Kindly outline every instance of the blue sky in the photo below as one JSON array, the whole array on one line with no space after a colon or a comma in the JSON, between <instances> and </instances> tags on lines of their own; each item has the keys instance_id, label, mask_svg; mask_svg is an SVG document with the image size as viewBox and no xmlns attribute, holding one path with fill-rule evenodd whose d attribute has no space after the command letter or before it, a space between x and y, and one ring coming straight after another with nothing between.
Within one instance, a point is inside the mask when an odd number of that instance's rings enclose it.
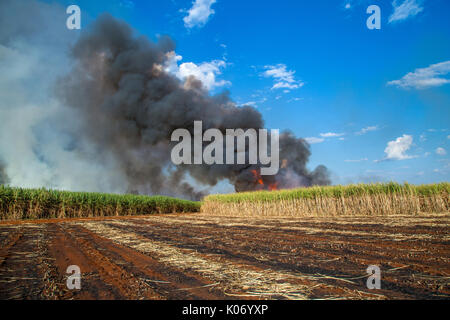
<instances>
[{"instance_id":1,"label":"blue sky","mask_svg":"<svg viewBox=\"0 0 450 320\"><path fill-rule=\"evenodd\" d=\"M99 1L58 1L63 5L78 4L82 11L82 28L86 27L100 13L107 12L128 22L139 33L156 40L160 35L168 35L175 40L177 46L173 69L180 77L189 74L199 75L213 94L227 89L238 104L252 104L262 113L268 128L288 129L311 142L312 154L310 168L324 163L332 172L334 183L389 181L428 183L450 180L450 18L450 2L444 0L352 1L330 0L308 1L279 0L275 2L250 0L189 0L141 1L135 0ZM369 30L366 25L368 5L377 4L381 10L381 30Z\"/></svg>"}]
</instances>

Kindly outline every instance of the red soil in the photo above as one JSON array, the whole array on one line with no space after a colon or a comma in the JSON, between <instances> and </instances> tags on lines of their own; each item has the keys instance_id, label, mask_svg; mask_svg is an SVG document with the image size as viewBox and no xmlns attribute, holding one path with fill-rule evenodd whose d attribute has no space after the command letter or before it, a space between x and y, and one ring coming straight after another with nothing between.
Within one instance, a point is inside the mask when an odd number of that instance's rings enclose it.
<instances>
[{"instance_id":1,"label":"red soil","mask_svg":"<svg viewBox=\"0 0 450 320\"><path fill-rule=\"evenodd\" d=\"M220 217L195 214L191 215L173 215L78 219L56 219L29 221L0 221L0 299L271 299L294 298L293 288L298 288L298 294L313 299L349 298L354 299L450 299L450 232L448 215L416 217L279 218L265 219L238 217ZM381 290L369 290L366 286L366 267L377 264L381 269ZM81 290L69 290L66 285L68 265L78 265L81 270ZM211 262L211 269L188 264L191 258ZM124 233L124 240L112 237L108 230ZM286 274L292 276L280 281L277 276ZM261 275L258 283L248 277ZM167 250L159 255L155 248ZM127 240L126 235L131 235L134 242ZM186 261L176 260L186 256ZM284 294L283 290L290 290L289 294ZM216 270L223 267L223 273Z\"/></svg>"}]
</instances>

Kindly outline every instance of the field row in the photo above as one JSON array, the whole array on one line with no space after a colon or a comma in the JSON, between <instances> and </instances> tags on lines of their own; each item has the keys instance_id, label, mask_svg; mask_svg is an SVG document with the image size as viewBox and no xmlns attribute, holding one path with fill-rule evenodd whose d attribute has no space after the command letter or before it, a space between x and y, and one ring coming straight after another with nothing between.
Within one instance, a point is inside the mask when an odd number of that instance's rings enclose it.
<instances>
[{"instance_id":1,"label":"field row","mask_svg":"<svg viewBox=\"0 0 450 320\"><path fill-rule=\"evenodd\" d=\"M405 184L388 183L384 184L336 186L303 188L290 190L282 190L273 192L267 191L240 193L224 195L211 195L205 198L201 208L201 212L223 215L254 216L343 216L349 215L353 216L364 215L374 216L395 215L409 215L443 213L450 213L450 183L444 183L418 186Z\"/></svg>"},{"instance_id":2,"label":"field row","mask_svg":"<svg viewBox=\"0 0 450 320\"><path fill-rule=\"evenodd\" d=\"M193 215L156 215L147 217L91 219L34 223L0 223L0 298L7 299L253 299L409 299L415 298L450 299L450 258L449 215L385 217L293 218L252 218L228 217L197 214ZM81 270L81 290L69 290L66 286L66 270L69 265L78 265ZM366 286L367 275L366 270L369 265L378 265L381 270L381 290L369 290Z\"/></svg>"},{"instance_id":3,"label":"field row","mask_svg":"<svg viewBox=\"0 0 450 320\"><path fill-rule=\"evenodd\" d=\"M39 219L62 218L120 216L129 216L161 213L198 212L201 204L197 202L184 200L161 196L125 195L96 193L59 191L43 189L29 189L5 187L0 185L0 220L15 219Z\"/></svg>"},{"instance_id":4,"label":"field row","mask_svg":"<svg viewBox=\"0 0 450 320\"><path fill-rule=\"evenodd\" d=\"M202 211L209 214L255 216L315 216L368 215L372 216L387 215L408 215L446 213L450 212L450 183L417 186L390 183L384 184L337 186L303 188L288 190L241 193L208 196L201 202L196 202L161 196L125 195L79 192L71 192L42 189L25 189L0 186L0 220L43 219L145 215L163 213L189 213Z\"/></svg>"}]
</instances>

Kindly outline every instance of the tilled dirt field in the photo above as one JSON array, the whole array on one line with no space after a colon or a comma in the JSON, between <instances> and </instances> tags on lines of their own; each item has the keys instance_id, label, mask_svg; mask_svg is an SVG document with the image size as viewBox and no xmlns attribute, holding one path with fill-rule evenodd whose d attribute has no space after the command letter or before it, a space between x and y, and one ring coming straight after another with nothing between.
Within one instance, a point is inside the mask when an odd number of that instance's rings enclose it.
<instances>
[{"instance_id":1,"label":"tilled dirt field","mask_svg":"<svg viewBox=\"0 0 450 320\"><path fill-rule=\"evenodd\" d=\"M450 215L377 217L273 218L220 217L202 214L123 218L55 220L28 222L0 222L0 299L450 299ZM378 265L381 270L381 289L370 290L366 287L367 275L366 270L369 265ZM66 268L71 265L78 265L81 271L81 290L68 290Z\"/></svg>"}]
</instances>

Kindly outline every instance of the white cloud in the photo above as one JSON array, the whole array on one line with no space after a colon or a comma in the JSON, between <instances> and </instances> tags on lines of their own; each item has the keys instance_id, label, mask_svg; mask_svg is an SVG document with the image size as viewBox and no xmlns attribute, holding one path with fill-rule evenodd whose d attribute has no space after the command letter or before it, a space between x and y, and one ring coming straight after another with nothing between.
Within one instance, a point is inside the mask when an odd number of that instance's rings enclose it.
<instances>
[{"instance_id":1,"label":"white cloud","mask_svg":"<svg viewBox=\"0 0 450 320\"><path fill-rule=\"evenodd\" d=\"M325 139L321 138L313 137L309 137L304 139L310 144L314 144L321 143L325 141Z\"/></svg>"},{"instance_id":2,"label":"white cloud","mask_svg":"<svg viewBox=\"0 0 450 320\"><path fill-rule=\"evenodd\" d=\"M278 89L282 88L293 89L297 89L303 86L305 84L301 83L293 83L278 81L280 82L277 82L273 85L272 89Z\"/></svg>"},{"instance_id":3,"label":"white cloud","mask_svg":"<svg viewBox=\"0 0 450 320\"><path fill-rule=\"evenodd\" d=\"M407 73L402 79L398 80L391 81L386 84L390 85L394 85L403 88L409 88L422 89L439 86L450 83L450 79L439 77L450 73L450 61L446 61L441 63L433 64L426 68L421 68L417 69L413 72Z\"/></svg>"},{"instance_id":4,"label":"white cloud","mask_svg":"<svg viewBox=\"0 0 450 320\"><path fill-rule=\"evenodd\" d=\"M176 75L180 79L184 81L190 76L194 76L196 79L200 80L207 89L211 90L218 87L226 86L231 84L231 82L223 80L218 80L217 76L221 74L221 70L227 66L226 62L222 60L214 60L209 62L205 62L198 64L192 62L188 62L177 65L182 60L182 56L176 55L175 51L168 53L168 58L167 62L165 66L165 70L170 73Z\"/></svg>"},{"instance_id":5,"label":"white cloud","mask_svg":"<svg viewBox=\"0 0 450 320\"><path fill-rule=\"evenodd\" d=\"M443 156L447 154L446 150L444 148L440 147L435 150L436 154Z\"/></svg>"},{"instance_id":6,"label":"white cloud","mask_svg":"<svg viewBox=\"0 0 450 320\"><path fill-rule=\"evenodd\" d=\"M448 134L447 139L450 139L450 135L449 136Z\"/></svg>"},{"instance_id":7,"label":"white cloud","mask_svg":"<svg viewBox=\"0 0 450 320\"><path fill-rule=\"evenodd\" d=\"M172 74L176 74L179 70L178 62L182 60L183 58L182 56L178 55L173 51L172 51L168 53L167 54L167 58L166 63L164 67L165 71Z\"/></svg>"},{"instance_id":8,"label":"white cloud","mask_svg":"<svg viewBox=\"0 0 450 320\"><path fill-rule=\"evenodd\" d=\"M350 9L351 8L351 4L349 3L348 2L345 6L345 9Z\"/></svg>"},{"instance_id":9,"label":"white cloud","mask_svg":"<svg viewBox=\"0 0 450 320\"><path fill-rule=\"evenodd\" d=\"M402 160L414 158L414 157L406 154L406 153L410 148L412 144L413 140L413 137L409 135L404 135L400 137L393 141L388 142L387 146L385 150L386 156L383 160Z\"/></svg>"},{"instance_id":10,"label":"white cloud","mask_svg":"<svg viewBox=\"0 0 450 320\"><path fill-rule=\"evenodd\" d=\"M251 106L256 108L257 106L257 102L255 101L250 101L240 104L242 106Z\"/></svg>"},{"instance_id":11,"label":"white cloud","mask_svg":"<svg viewBox=\"0 0 450 320\"><path fill-rule=\"evenodd\" d=\"M216 12L210 7L217 1L215 0L195 0L192 7L188 11L188 15L183 18L184 23L187 28L192 28L196 26L200 27L204 26L207 22L210 16Z\"/></svg>"},{"instance_id":12,"label":"white cloud","mask_svg":"<svg viewBox=\"0 0 450 320\"><path fill-rule=\"evenodd\" d=\"M362 135L366 134L366 133L371 131L375 131L379 129L378 125L376 126L370 126L362 129L358 132L355 133L358 135Z\"/></svg>"},{"instance_id":13,"label":"white cloud","mask_svg":"<svg viewBox=\"0 0 450 320\"><path fill-rule=\"evenodd\" d=\"M216 75L222 74L220 70L226 66L226 62L219 60L215 60L210 62L204 62L198 65L194 63L190 62L184 63L179 66L179 70L178 75L181 79L185 79L190 76L193 76L199 80L201 80L205 87L210 90L216 87L219 87L231 84L229 81L221 80L216 80Z\"/></svg>"},{"instance_id":14,"label":"white cloud","mask_svg":"<svg viewBox=\"0 0 450 320\"><path fill-rule=\"evenodd\" d=\"M389 23L395 22L398 21L402 21L410 17L412 17L423 11L423 7L421 6L423 1L419 0L404 0L404 1L400 3L401 2L397 0L393 0L392 4L394 11L389 18Z\"/></svg>"},{"instance_id":15,"label":"white cloud","mask_svg":"<svg viewBox=\"0 0 450 320\"><path fill-rule=\"evenodd\" d=\"M287 102L300 101L304 100L304 98L296 97L294 98L292 98L287 101Z\"/></svg>"},{"instance_id":16,"label":"white cloud","mask_svg":"<svg viewBox=\"0 0 450 320\"><path fill-rule=\"evenodd\" d=\"M274 66L265 66L266 71L262 75L266 77L271 77L275 80L272 89L282 89L280 88L289 89L297 89L303 86L305 82L295 80L295 71L287 70L287 66L284 64L278 64Z\"/></svg>"},{"instance_id":17,"label":"white cloud","mask_svg":"<svg viewBox=\"0 0 450 320\"><path fill-rule=\"evenodd\" d=\"M255 99L247 101L244 102L240 102L239 99L237 103L239 106L251 106L255 108L257 108L266 102L269 99L266 97L261 97L260 94L252 94L251 97Z\"/></svg>"},{"instance_id":18,"label":"white cloud","mask_svg":"<svg viewBox=\"0 0 450 320\"><path fill-rule=\"evenodd\" d=\"M326 133L321 133L320 136L324 138L340 137L346 135L343 133L337 133L330 132Z\"/></svg>"},{"instance_id":19,"label":"white cloud","mask_svg":"<svg viewBox=\"0 0 450 320\"><path fill-rule=\"evenodd\" d=\"M345 139L341 137L345 135L344 133L339 133L330 132L326 133L320 133L320 137L309 137L304 139L310 144L314 144L321 143L327 140L325 139L327 138L338 138L339 140L343 140Z\"/></svg>"}]
</instances>

